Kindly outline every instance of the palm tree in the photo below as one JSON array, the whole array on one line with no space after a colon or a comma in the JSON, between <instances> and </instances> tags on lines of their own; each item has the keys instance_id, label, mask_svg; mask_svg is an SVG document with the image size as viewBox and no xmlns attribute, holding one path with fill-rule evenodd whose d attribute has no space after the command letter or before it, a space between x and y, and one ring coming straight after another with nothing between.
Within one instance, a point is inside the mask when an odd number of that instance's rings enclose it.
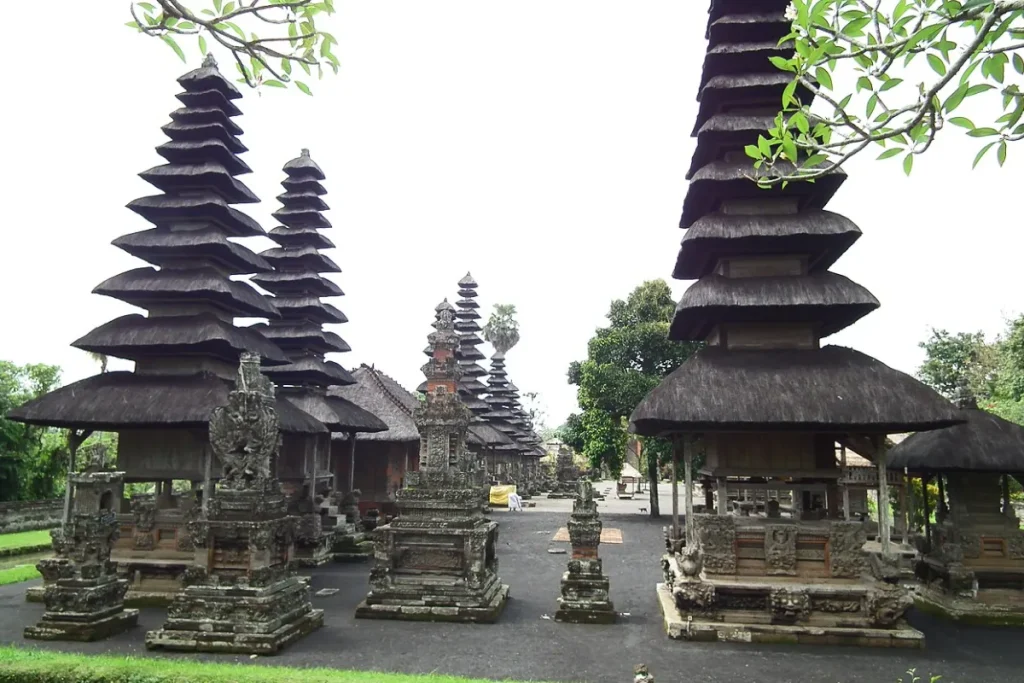
<instances>
[{"instance_id":1,"label":"palm tree","mask_svg":"<svg viewBox=\"0 0 1024 683\"><path fill-rule=\"evenodd\" d=\"M519 325L515 318L516 312L515 304L496 304L483 330L485 340L493 345L499 353L505 354L520 341Z\"/></svg>"}]
</instances>

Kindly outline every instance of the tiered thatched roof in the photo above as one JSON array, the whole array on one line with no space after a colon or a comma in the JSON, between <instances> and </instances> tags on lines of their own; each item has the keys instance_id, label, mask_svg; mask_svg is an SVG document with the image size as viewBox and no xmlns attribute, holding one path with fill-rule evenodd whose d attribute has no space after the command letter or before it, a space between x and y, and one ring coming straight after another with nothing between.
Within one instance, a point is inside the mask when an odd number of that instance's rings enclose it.
<instances>
[{"instance_id":1,"label":"tiered thatched roof","mask_svg":"<svg viewBox=\"0 0 1024 683\"><path fill-rule=\"evenodd\" d=\"M267 370L266 374L277 383L282 394L322 422L333 432L383 432L388 427L371 413L343 398L327 394L327 387L350 385L356 381L344 367L325 358L325 352L347 352L350 347L338 335L328 336L321 327L327 323L343 323L348 319L335 307L322 301L321 296L342 296L341 288L320 273L340 272L340 268L319 250L334 245L318 231L332 226L321 212L330 209L321 197L327 192L321 183L325 178L323 171L312 159L308 149L302 149L300 156L284 164L284 193L277 197L283 206L272 215L284 224L272 230L269 237L281 246L264 251L260 256L275 267L275 271L254 276L253 281L274 294L272 300L280 313L280 319L254 326L284 350L290 362Z\"/></svg>"},{"instance_id":2,"label":"tiered thatched roof","mask_svg":"<svg viewBox=\"0 0 1024 683\"><path fill-rule=\"evenodd\" d=\"M967 423L943 429L913 434L894 446L889 452L888 466L895 469L907 469L916 473L929 473L959 471L985 472L1024 475L1024 427L982 410L970 409L964 411Z\"/></svg>"},{"instance_id":3,"label":"tiered thatched roof","mask_svg":"<svg viewBox=\"0 0 1024 683\"><path fill-rule=\"evenodd\" d=\"M488 372L478 363L486 357L477 347L485 342L480 336L482 329L477 321L482 317L478 314L479 305L476 301L478 285L469 272L458 283L458 292L459 298L456 303L456 319L455 328L460 338L459 346L456 350L456 359L461 370L461 375L458 386L460 397L465 405L477 416L489 413L489 405L482 399L488 388L481 380Z\"/></svg>"},{"instance_id":4,"label":"tiered thatched roof","mask_svg":"<svg viewBox=\"0 0 1024 683\"><path fill-rule=\"evenodd\" d=\"M792 75L778 70L769 59L790 54L793 46L779 43L789 33L790 23L784 16L789 0L712 0L707 33L709 44L700 85L700 108L693 134L697 138L680 225L685 230L673 277L698 280L682 295L669 334L677 341L705 341L710 344L669 375L639 405L631 417L632 428L644 436L696 431L771 430L880 433L933 429L959 422L955 408L920 382L855 351L839 347L820 348L820 339L842 330L879 306L877 299L863 287L827 269L861 236L853 222L823 209L846 177L838 170L812 183L795 182L765 190L750 179L758 174L744 150L770 127ZM796 95L808 103L813 94L799 87Z\"/></svg>"},{"instance_id":5,"label":"tiered thatched roof","mask_svg":"<svg viewBox=\"0 0 1024 683\"><path fill-rule=\"evenodd\" d=\"M357 440L403 442L419 442L420 435L415 423L413 415L419 401L414 394L408 391L392 378L374 367L363 364L351 374L356 382L350 385L333 387L327 391L329 395L345 399L381 419L388 428L384 431L372 433L365 432L357 434Z\"/></svg>"},{"instance_id":6,"label":"tiered thatched roof","mask_svg":"<svg viewBox=\"0 0 1024 683\"><path fill-rule=\"evenodd\" d=\"M488 380L488 395L484 398L490 410L481 417L510 440L506 443L496 446L498 451L522 452L523 448L518 439L524 435L521 430L513 424L517 418L514 412L514 388L507 379L504 353L498 351L491 357L491 368Z\"/></svg>"},{"instance_id":7,"label":"tiered thatched roof","mask_svg":"<svg viewBox=\"0 0 1024 683\"><path fill-rule=\"evenodd\" d=\"M78 348L136 362L135 372L112 372L71 384L12 411L11 419L50 426L113 430L135 427L198 427L206 424L214 407L225 403L242 351L258 352L268 366L288 362L281 349L255 331L235 327L233 317L278 317L277 308L249 285L230 276L269 272L270 263L230 239L264 234L258 223L230 205L259 201L236 176L251 171L237 155L247 150L237 137L243 130L232 120L242 112L232 103L242 95L220 72L211 56L201 66L178 79L184 91L176 96L184 106L171 113L171 122L162 128L170 139L156 150L168 162L139 174L162 193L131 201L127 206L156 227L116 239L114 245L151 264L110 278L94 290L147 310L148 315L128 314L101 326L73 343ZM324 432L324 427L279 396L277 405L282 430L303 433Z\"/></svg>"}]
</instances>

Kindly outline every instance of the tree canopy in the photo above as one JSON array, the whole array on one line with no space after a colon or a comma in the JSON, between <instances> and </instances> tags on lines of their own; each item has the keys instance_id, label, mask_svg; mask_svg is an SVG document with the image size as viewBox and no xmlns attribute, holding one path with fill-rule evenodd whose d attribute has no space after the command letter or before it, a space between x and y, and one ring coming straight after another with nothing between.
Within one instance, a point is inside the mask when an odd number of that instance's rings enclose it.
<instances>
[{"instance_id":1,"label":"tree canopy","mask_svg":"<svg viewBox=\"0 0 1024 683\"><path fill-rule=\"evenodd\" d=\"M4 417L11 409L51 391L60 384L61 369L55 365L37 364L19 365L6 361L0 361L0 501L52 498L64 486L61 477L66 467L65 441L57 430L29 426L9 420Z\"/></svg>"},{"instance_id":2,"label":"tree canopy","mask_svg":"<svg viewBox=\"0 0 1024 683\"><path fill-rule=\"evenodd\" d=\"M337 42L333 36L317 27L317 19L334 13L334 0L204 0L156 0L152 2L130 2L131 20L126 25L148 36L159 37L185 62L189 60L178 41L181 37L195 38L200 60L206 56L212 47L225 49L231 57L239 74L238 80L252 87L271 87L284 88L292 85L306 94L312 94L311 88L295 70L300 70L309 78L315 70L318 78L323 78L325 65L337 74L340 62L331 49Z\"/></svg>"},{"instance_id":3,"label":"tree canopy","mask_svg":"<svg viewBox=\"0 0 1024 683\"><path fill-rule=\"evenodd\" d=\"M497 351L503 354L506 353L520 341L519 324L516 318L516 307L512 304L496 304L483 330L485 340L493 345Z\"/></svg>"},{"instance_id":4,"label":"tree canopy","mask_svg":"<svg viewBox=\"0 0 1024 683\"><path fill-rule=\"evenodd\" d=\"M615 476L621 472L627 442L626 421L635 407L665 376L679 366L698 348L697 344L672 342L667 337L675 306L669 285L661 279L645 282L632 291L625 300L614 300L609 307L608 326L599 328L588 344L587 359L571 363L568 372L569 383L577 386L577 400L582 413L571 415L562 431L562 440L587 457L594 469L606 466ZM658 460L671 452L664 440L644 438L644 452L652 455L648 468L649 475L656 477ZM652 502L651 514L656 514L656 497Z\"/></svg>"},{"instance_id":5,"label":"tree canopy","mask_svg":"<svg viewBox=\"0 0 1024 683\"><path fill-rule=\"evenodd\" d=\"M940 132L953 126L979 141L974 167L992 151L999 166L1005 164L1010 143L1024 139L1024 96L1019 85L1024 71L1024 0L793 0L786 15L793 20L792 31L779 44L794 47L792 57L772 57L775 67L793 74L793 81L786 87L774 126L745 151L756 160L762 185L820 177L876 144L880 149L879 159L898 159L908 175L916 157L928 151Z\"/></svg>"}]
</instances>

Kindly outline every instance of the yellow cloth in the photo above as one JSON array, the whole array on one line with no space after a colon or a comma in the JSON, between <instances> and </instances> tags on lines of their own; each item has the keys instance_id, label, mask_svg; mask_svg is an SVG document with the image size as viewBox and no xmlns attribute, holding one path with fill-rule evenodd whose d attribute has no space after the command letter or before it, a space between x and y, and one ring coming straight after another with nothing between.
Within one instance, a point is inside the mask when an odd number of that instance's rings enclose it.
<instances>
[{"instance_id":1,"label":"yellow cloth","mask_svg":"<svg viewBox=\"0 0 1024 683\"><path fill-rule=\"evenodd\" d=\"M507 507L509 493L516 492L517 488L515 485L505 485L501 486L494 486L490 487L489 500L490 505Z\"/></svg>"}]
</instances>

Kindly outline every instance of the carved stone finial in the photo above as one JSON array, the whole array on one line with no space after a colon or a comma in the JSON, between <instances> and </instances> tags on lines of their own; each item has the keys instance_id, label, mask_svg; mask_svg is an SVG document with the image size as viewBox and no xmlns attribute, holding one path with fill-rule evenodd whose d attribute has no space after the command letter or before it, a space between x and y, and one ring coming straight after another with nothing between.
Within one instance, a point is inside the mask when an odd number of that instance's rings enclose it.
<instances>
[{"instance_id":1,"label":"carved stone finial","mask_svg":"<svg viewBox=\"0 0 1024 683\"><path fill-rule=\"evenodd\" d=\"M207 53L202 63L202 66L208 68L217 68L218 64L213 54L211 53Z\"/></svg>"},{"instance_id":2,"label":"carved stone finial","mask_svg":"<svg viewBox=\"0 0 1024 683\"><path fill-rule=\"evenodd\" d=\"M308 148L302 148L300 154L300 156L305 157L310 157L310 152Z\"/></svg>"}]
</instances>

